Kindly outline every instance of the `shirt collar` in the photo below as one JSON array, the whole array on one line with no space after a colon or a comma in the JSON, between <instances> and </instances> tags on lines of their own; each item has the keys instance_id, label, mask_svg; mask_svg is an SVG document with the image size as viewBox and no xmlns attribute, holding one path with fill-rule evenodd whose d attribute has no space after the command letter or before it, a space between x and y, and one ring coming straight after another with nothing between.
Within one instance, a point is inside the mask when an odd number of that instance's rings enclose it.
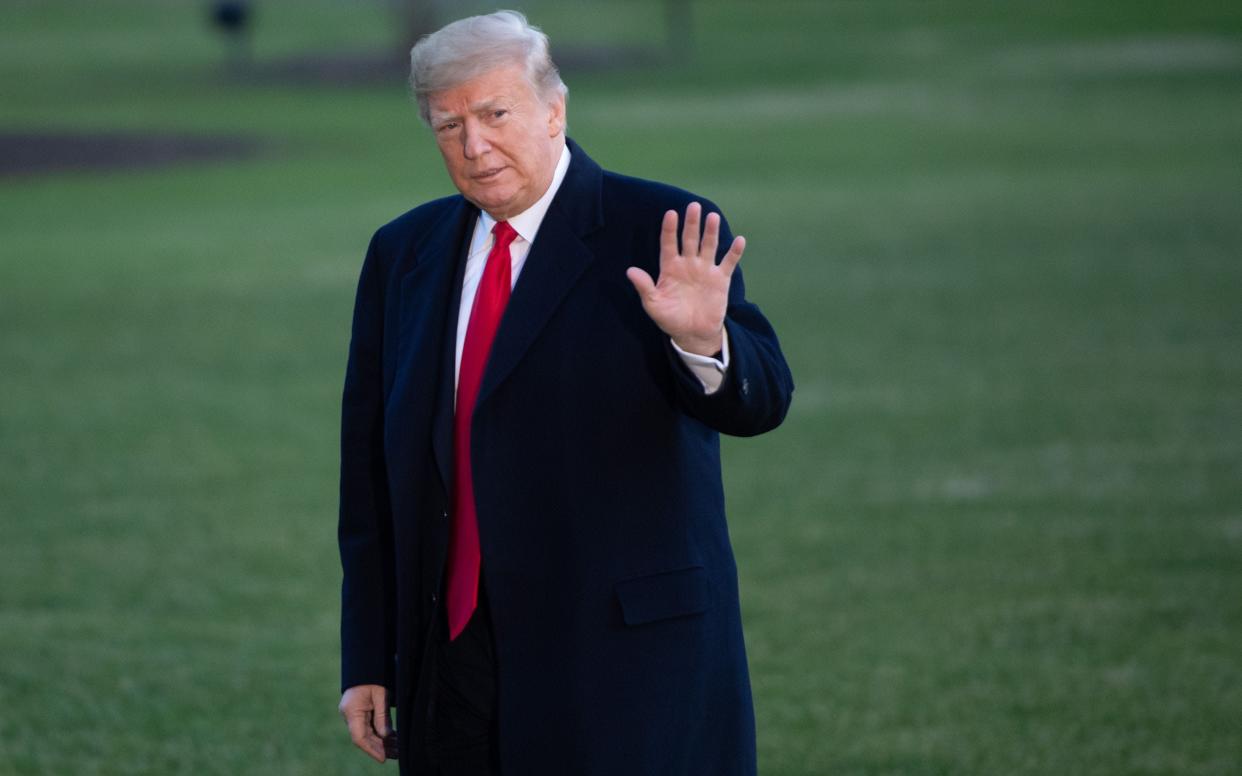
<instances>
[{"instance_id":1,"label":"shirt collar","mask_svg":"<svg viewBox=\"0 0 1242 776\"><path fill-rule=\"evenodd\" d=\"M569 166L571 155L567 143L563 148L551 182L546 192L526 210L510 218L508 222L518 235L529 243L533 244L535 237L555 195L562 183ZM496 221L485 211L480 211L480 225L484 234L489 234Z\"/></svg>"}]
</instances>

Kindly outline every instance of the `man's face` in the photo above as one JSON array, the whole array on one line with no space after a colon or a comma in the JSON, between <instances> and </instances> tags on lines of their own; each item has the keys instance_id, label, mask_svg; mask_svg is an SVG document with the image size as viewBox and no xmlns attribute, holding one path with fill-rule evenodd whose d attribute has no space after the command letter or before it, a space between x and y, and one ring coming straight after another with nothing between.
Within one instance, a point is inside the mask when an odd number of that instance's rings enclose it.
<instances>
[{"instance_id":1,"label":"man's face","mask_svg":"<svg viewBox=\"0 0 1242 776\"><path fill-rule=\"evenodd\" d=\"M493 70L459 86L432 94L429 99L431 125L448 172L458 190L469 200L500 221L525 211L540 198L550 185L563 145L565 102L562 94L550 100L540 99L526 80L520 67L510 66Z\"/></svg>"}]
</instances>

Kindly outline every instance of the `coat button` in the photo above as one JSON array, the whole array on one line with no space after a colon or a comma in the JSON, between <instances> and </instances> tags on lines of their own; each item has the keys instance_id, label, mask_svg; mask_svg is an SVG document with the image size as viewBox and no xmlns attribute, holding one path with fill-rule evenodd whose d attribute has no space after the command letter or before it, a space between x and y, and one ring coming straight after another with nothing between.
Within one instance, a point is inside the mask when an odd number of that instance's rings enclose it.
<instances>
[{"instance_id":1,"label":"coat button","mask_svg":"<svg viewBox=\"0 0 1242 776\"><path fill-rule=\"evenodd\" d=\"M741 391L743 395L748 395L749 391L749 382L748 378L743 378L741 385Z\"/></svg>"},{"instance_id":2,"label":"coat button","mask_svg":"<svg viewBox=\"0 0 1242 776\"><path fill-rule=\"evenodd\" d=\"M435 593L431 593L429 597L431 604L435 605L438 601L438 595Z\"/></svg>"}]
</instances>

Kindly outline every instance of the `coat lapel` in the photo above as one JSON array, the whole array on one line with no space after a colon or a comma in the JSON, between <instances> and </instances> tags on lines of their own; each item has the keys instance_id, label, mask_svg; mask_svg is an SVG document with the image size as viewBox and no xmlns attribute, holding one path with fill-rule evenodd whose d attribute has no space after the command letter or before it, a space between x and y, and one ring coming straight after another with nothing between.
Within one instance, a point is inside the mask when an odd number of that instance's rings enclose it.
<instances>
[{"instance_id":1,"label":"coat lapel","mask_svg":"<svg viewBox=\"0 0 1242 776\"><path fill-rule=\"evenodd\" d=\"M437 402L433 422L433 442L435 458L446 489L451 490L453 479L453 425L455 406L456 366L456 333L466 261L474 225L478 216L478 209L469 206L457 237L457 245L452 280L446 292L447 302L441 339Z\"/></svg>"},{"instance_id":2,"label":"coat lapel","mask_svg":"<svg viewBox=\"0 0 1242 776\"><path fill-rule=\"evenodd\" d=\"M601 188L602 170L570 139L571 165L546 214L505 311L488 359L476 406L481 405L515 368L560 304L593 259L593 254L581 238L602 225Z\"/></svg>"},{"instance_id":3,"label":"coat lapel","mask_svg":"<svg viewBox=\"0 0 1242 776\"><path fill-rule=\"evenodd\" d=\"M427 236L426 241L414 249L415 264L401 280L401 351L398 361L411 371L409 379L414 390L433 400L432 444L437 466L446 486L452 481L453 343L460 292L460 276L471 228L478 211L462 199ZM448 357L445 364L446 340Z\"/></svg>"}]
</instances>

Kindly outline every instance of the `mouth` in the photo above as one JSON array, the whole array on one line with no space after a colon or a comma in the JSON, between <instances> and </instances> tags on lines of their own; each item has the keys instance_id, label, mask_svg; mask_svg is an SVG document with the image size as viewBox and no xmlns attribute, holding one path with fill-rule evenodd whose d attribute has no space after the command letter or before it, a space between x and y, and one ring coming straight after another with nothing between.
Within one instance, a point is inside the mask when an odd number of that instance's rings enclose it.
<instances>
[{"instance_id":1,"label":"mouth","mask_svg":"<svg viewBox=\"0 0 1242 776\"><path fill-rule=\"evenodd\" d=\"M484 183L493 180L503 172L506 168L502 166L482 171L471 175L471 179L477 182Z\"/></svg>"}]
</instances>

